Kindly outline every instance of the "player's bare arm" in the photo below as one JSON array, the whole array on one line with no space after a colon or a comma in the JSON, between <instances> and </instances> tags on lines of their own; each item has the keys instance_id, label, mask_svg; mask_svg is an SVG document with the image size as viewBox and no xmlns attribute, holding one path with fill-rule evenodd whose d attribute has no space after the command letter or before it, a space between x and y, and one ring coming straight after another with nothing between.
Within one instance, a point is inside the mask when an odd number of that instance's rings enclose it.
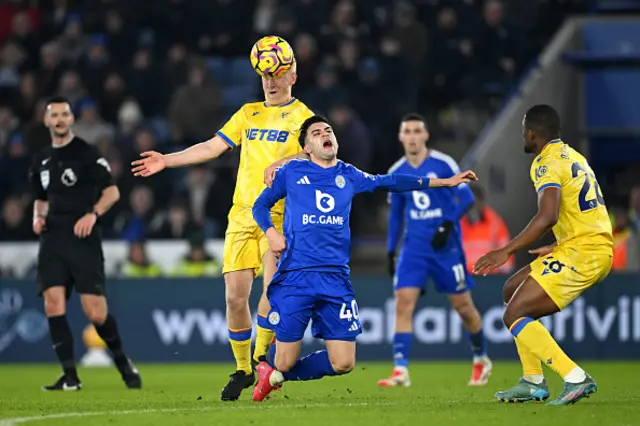
<instances>
[{"instance_id":1,"label":"player's bare arm","mask_svg":"<svg viewBox=\"0 0 640 426\"><path fill-rule=\"evenodd\" d=\"M228 144L220 137L217 135L208 140L192 146L184 150L170 154L162 154L155 151L151 151L140 153L141 159L132 162L132 171L135 176L148 177L158 173L166 168L174 168L187 166L204 163L220 156L230 148Z\"/></svg>"},{"instance_id":2,"label":"player's bare arm","mask_svg":"<svg viewBox=\"0 0 640 426\"><path fill-rule=\"evenodd\" d=\"M103 215L120 199L120 193L118 187L115 185L110 185L102 191L102 195L98 201L93 207L93 211L86 214L75 223L74 230L74 234L80 238L85 238L91 235L93 229L99 217Z\"/></svg>"},{"instance_id":3,"label":"player's bare arm","mask_svg":"<svg viewBox=\"0 0 640 426\"><path fill-rule=\"evenodd\" d=\"M36 235L41 235L46 228L46 217L49 209L49 205L48 201L36 199L34 202L33 213L33 230Z\"/></svg>"},{"instance_id":4,"label":"player's bare arm","mask_svg":"<svg viewBox=\"0 0 640 426\"><path fill-rule=\"evenodd\" d=\"M304 152L300 152L300 153L287 157L277 161L265 169L264 174L264 182L267 187L271 187L275 173L278 168L291 161L297 159L303 159L301 158L309 159L309 155Z\"/></svg>"},{"instance_id":5,"label":"player's bare arm","mask_svg":"<svg viewBox=\"0 0 640 426\"><path fill-rule=\"evenodd\" d=\"M541 256L545 256L552 253L554 249L557 245L557 242L554 242L554 243L540 247L536 249L529 250L529 254L531 254Z\"/></svg>"},{"instance_id":6,"label":"player's bare arm","mask_svg":"<svg viewBox=\"0 0 640 426\"><path fill-rule=\"evenodd\" d=\"M450 178L441 179L437 178L431 178L429 181L429 188L446 187L454 187L460 185L464 183L468 183L479 180L476 175L472 170L468 170L455 175Z\"/></svg>"},{"instance_id":7,"label":"player's bare arm","mask_svg":"<svg viewBox=\"0 0 640 426\"><path fill-rule=\"evenodd\" d=\"M502 248L488 253L480 258L474 266L473 273L485 275L506 263L510 256L520 249L528 247L548 232L558 222L561 195L560 188L552 187L548 187L539 193L538 198L538 211L523 231Z\"/></svg>"}]
</instances>

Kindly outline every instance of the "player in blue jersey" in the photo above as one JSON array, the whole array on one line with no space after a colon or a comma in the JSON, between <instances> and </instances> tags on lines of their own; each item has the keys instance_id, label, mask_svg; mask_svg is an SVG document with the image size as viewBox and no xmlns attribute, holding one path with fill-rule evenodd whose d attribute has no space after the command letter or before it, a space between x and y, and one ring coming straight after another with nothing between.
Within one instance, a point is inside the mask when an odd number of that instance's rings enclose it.
<instances>
[{"instance_id":1,"label":"player in blue jersey","mask_svg":"<svg viewBox=\"0 0 640 426\"><path fill-rule=\"evenodd\" d=\"M459 221L476 201L467 184L458 187L390 194L390 209L388 235L389 271L394 280L396 310L393 346L394 368L391 376L378 382L380 386L410 386L408 360L413 334L413 314L420 295L424 293L428 279L433 279L437 291L447 295L452 306L460 316L470 339L473 353L473 367L469 385L481 386L486 384L492 368L491 362L487 356L481 317L476 308L469 292L475 285L468 273L462 245ZM460 172L458 166L452 158L438 151L426 148L429 135L424 118L417 114L409 114L401 120L399 136L406 155L392 166L388 173L399 173L421 176L448 178ZM396 265L396 250L404 225L403 247Z\"/></svg>"},{"instance_id":2,"label":"player in blue jersey","mask_svg":"<svg viewBox=\"0 0 640 426\"><path fill-rule=\"evenodd\" d=\"M372 176L336 159L338 144L332 129L325 118L313 115L303 123L298 139L311 160L293 160L279 169L271 187L265 190L254 203L253 216L266 235L271 249L279 259L278 269L269 287L267 295L271 304L268 321L276 330L276 345L269 350L266 361L257 366L259 379L253 394L253 401L261 401L272 391L279 388L285 381L304 381L347 373L353 369L355 362L355 337L362 332L357 305L349 278L350 242L349 218L352 199L356 194L381 189L393 191L408 191L443 186L454 186L476 179L472 171L441 179L398 174ZM326 348L299 359L302 338L311 319L314 337L325 339ZM279 233L273 225L270 209L277 201L285 197L284 235Z\"/></svg>"}]
</instances>

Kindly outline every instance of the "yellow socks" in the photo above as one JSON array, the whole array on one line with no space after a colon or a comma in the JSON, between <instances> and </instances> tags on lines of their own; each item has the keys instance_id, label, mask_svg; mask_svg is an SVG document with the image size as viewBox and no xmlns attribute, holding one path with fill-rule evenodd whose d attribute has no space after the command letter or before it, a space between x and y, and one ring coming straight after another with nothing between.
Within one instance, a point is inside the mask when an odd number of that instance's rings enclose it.
<instances>
[{"instance_id":1,"label":"yellow socks","mask_svg":"<svg viewBox=\"0 0 640 426\"><path fill-rule=\"evenodd\" d=\"M544 363L562 377L564 378L577 366L562 350L550 334L540 322L528 317L521 317L514 322L510 328L511 333L515 338L525 371L530 368L534 372L537 368L539 372L534 374L541 374L540 363L535 368L528 354L523 355L520 346L522 346L531 354Z\"/></svg>"},{"instance_id":2,"label":"yellow socks","mask_svg":"<svg viewBox=\"0 0 640 426\"><path fill-rule=\"evenodd\" d=\"M270 329L270 325L268 322L267 317L260 314L258 314L257 323L257 329L255 347L254 351L253 358L257 363L260 357L266 356L269 347L272 343L275 335L274 331Z\"/></svg>"},{"instance_id":3,"label":"yellow socks","mask_svg":"<svg viewBox=\"0 0 640 426\"><path fill-rule=\"evenodd\" d=\"M229 329L229 340L237 365L237 371L243 371L248 374L252 373L251 359L251 339L252 329L250 326L249 328L236 330Z\"/></svg>"}]
</instances>

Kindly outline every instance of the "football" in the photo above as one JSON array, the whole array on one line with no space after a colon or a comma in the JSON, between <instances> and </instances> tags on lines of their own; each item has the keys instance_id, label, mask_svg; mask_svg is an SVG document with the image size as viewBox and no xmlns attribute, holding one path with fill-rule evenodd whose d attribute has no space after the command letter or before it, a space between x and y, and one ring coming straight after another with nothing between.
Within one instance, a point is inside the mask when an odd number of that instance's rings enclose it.
<instances>
[{"instance_id":1,"label":"football","mask_svg":"<svg viewBox=\"0 0 640 426\"><path fill-rule=\"evenodd\" d=\"M251 51L250 57L252 66L259 75L268 78L280 77L288 72L293 66L295 61L293 51L288 42L279 36L272 35L263 37L255 43Z\"/></svg>"}]
</instances>

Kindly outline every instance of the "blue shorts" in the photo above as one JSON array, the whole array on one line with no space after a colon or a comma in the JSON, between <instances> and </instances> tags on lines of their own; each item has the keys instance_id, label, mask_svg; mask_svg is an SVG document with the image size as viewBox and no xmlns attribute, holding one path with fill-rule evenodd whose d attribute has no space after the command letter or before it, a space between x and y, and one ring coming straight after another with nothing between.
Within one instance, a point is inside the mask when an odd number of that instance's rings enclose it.
<instances>
[{"instance_id":1,"label":"blue shorts","mask_svg":"<svg viewBox=\"0 0 640 426\"><path fill-rule=\"evenodd\" d=\"M362 327L359 320L358 307L348 275L339 273L327 272L293 271L280 275L278 281L273 282L268 286L267 295L271 306L271 310L268 316L268 321L274 328L277 340L283 342L296 342L302 339L311 319L313 337L328 340L355 341L357 335L362 334Z\"/></svg>"},{"instance_id":2,"label":"blue shorts","mask_svg":"<svg viewBox=\"0 0 640 426\"><path fill-rule=\"evenodd\" d=\"M466 260L463 254L457 253L448 253L431 255L402 250L399 258L394 279L394 290L405 288L419 288L425 293L428 280L433 279L437 293L459 294L475 288L475 283L466 269Z\"/></svg>"}]
</instances>

